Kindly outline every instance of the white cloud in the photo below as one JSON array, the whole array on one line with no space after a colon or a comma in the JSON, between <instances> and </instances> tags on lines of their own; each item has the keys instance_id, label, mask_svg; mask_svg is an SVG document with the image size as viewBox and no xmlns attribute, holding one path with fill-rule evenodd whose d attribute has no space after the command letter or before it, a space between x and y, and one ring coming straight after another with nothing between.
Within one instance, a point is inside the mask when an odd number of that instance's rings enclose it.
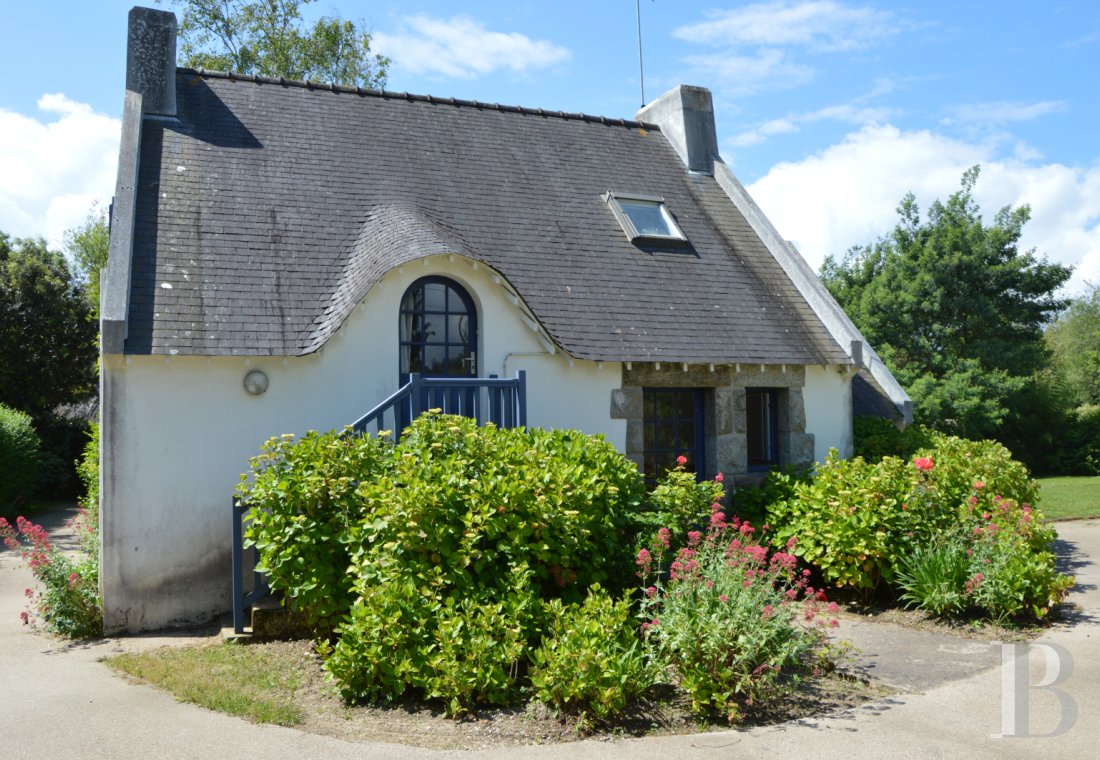
<instances>
[{"instance_id":1,"label":"white cloud","mask_svg":"<svg viewBox=\"0 0 1100 760\"><path fill-rule=\"evenodd\" d=\"M753 129L743 131L732 138L729 143L734 147L746 147L762 143L771 136L799 132L802 124L826 121L837 121L861 126L883 122L890 118L898 110L887 108L862 107L846 104L826 107L808 112L789 114L785 117L768 121Z\"/></svg>"},{"instance_id":2,"label":"white cloud","mask_svg":"<svg viewBox=\"0 0 1100 760\"><path fill-rule=\"evenodd\" d=\"M900 31L901 27L891 14L874 8L853 6L831 0L813 0L800 2L780 1L758 3L734 9L708 11L706 21L679 27L672 32L675 36L688 41L704 44L738 46L761 46L798 45L826 51L847 50L865 47Z\"/></svg>"},{"instance_id":3,"label":"white cloud","mask_svg":"<svg viewBox=\"0 0 1100 760\"><path fill-rule=\"evenodd\" d=\"M923 212L935 199L944 199L959 189L962 172L976 163L983 167L974 193L988 223L999 208L1029 204L1033 213L1021 239L1021 250L1033 249L1052 260L1077 267L1069 289L1078 291L1085 282L1100 283L1100 164L1085 168L1030 162L999 156L993 143L968 143L924 130L905 132L889 125L866 127L801 162L778 164L748 189L784 237L793 241L813 268L818 268L826 255L841 257L851 246L869 243L892 229L897 220L896 205L907 192L913 192Z\"/></svg>"},{"instance_id":4,"label":"white cloud","mask_svg":"<svg viewBox=\"0 0 1100 760\"><path fill-rule=\"evenodd\" d=\"M949 109L951 116L944 120L944 124L959 122L992 124L997 123L1034 120L1051 113L1058 113L1068 110L1068 104L1064 101L1043 101L1032 103L1012 101L994 101L960 105Z\"/></svg>"},{"instance_id":5,"label":"white cloud","mask_svg":"<svg viewBox=\"0 0 1100 760\"><path fill-rule=\"evenodd\" d=\"M14 237L43 236L52 247L60 248L64 231L83 222L94 201L108 202L113 192L117 163L121 125L119 119L96 113L88 105L74 101L61 94L46 94L36 104L44 116L38 118L0 109L0 168L0 229Z\"/></svg>"},{"instance_id":6,"label":"white cloud","mask_svg":"<svg viewBox=\"0 0 1100 760\"><path fill-rule=\"evenodd\" d=\"M394 67L418 74L435 74L447 77L471 79L503 68L519 73L532 69L543 69L568 60L572 54L568 49L543 40L534 40L522 34L490 31L481 23L468 17L457 16L447 20L418 15L404 21L401 31L394 33L377 32L372 35L372 47L393 59Z\"/></svg>"},{"instance_id":7,"label":"white cloud","mask_svg":"<svg viewBox=\"0 0 1100 760\"><path fill-rule=\"evenodd\" d=\"M688 56L685 62L706 72L706 76L715 78L722 82L722 92L725 97L751 94L764 90L790 89L810 82L814 77L814 71L811 67L791 61L784 51L776 49L765 49L752 56L737 55L730 51L722 53Z\"/></svg>"}]
</instances>

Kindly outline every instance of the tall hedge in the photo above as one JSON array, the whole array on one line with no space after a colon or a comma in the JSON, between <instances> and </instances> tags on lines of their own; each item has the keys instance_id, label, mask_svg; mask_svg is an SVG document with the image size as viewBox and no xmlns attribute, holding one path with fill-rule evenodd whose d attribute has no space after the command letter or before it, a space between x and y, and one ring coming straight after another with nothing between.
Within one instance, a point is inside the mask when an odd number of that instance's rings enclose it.
<instances>
[{"instance_id":1,"label":"tall hedge","mask_svg":"<svg viewBox=\"0 0 1100 760\"><path fill-rule=\"evenodd\" d=\"M33 494L37 480L40 441L28 415L0 404L0 512L18 509Z\"/></svg>"}]
</instances>

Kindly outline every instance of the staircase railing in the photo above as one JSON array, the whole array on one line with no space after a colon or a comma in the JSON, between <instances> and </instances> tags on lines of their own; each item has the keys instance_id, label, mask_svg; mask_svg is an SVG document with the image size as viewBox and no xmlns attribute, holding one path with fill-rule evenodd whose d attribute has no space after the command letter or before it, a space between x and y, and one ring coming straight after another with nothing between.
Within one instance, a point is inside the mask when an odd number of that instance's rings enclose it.
<instances>
[{"instance_id":1,"label":"staircase railing","mask_svg":"<svg viewBox=\"0 0 1100 760\"><path fill-rule=\"evenodd\" d=\"M416 373L411 374L407 383L349 426L355 434L379 433L384 430L400 432L414 419L429 409L439 409L445 413L471 417L480 425L490 423L503 428L526 427L526 373L520 369L514 378L502 378L492 375L487 378L428 378ZM246 574L243 540L245 518L250 506L234 497L232 504L232 586L234 631L238 634L244 633L246 609L268 596L269 590L265 575L254 570L258 558L254 547L251 554L253 581L251 591L244 591Z\"/></svg>"},{"instance_id":2,"label":"staircase railing","mask_svg":"<svg viewBox=\"0 0 1100 760\"><path fill-rule=\"evenodd\" d=\"M353 431L360 434L371 432L376 434L382 430L401 430L422 413L430 409L440 409L443 413L471 417L481 425L489 422L501 428L526 427L526 372L520 369L514 378L506 379L491 375L487 378L426 377L413 372L405 385L351 425Z\"/></svg>"}]
</instances>

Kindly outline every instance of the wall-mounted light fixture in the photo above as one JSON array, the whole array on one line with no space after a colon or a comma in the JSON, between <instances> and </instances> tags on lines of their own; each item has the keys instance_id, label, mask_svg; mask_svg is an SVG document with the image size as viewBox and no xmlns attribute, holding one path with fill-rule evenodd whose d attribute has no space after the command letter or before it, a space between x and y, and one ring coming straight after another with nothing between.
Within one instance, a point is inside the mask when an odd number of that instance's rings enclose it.
<instances>
[{"instance_id":1,"label":"wall-mounted light fixture","mask_svg":"<svg viewBox=\"0 0 1100 760\"><path fill-rule=\"evenodd\" d=\"M245 390L252 395L259 395L264 393L268 388L269 384L269 380L266 374L260 370L251 370L245 375L243 383Z\"/></svg>"}]
</instances>

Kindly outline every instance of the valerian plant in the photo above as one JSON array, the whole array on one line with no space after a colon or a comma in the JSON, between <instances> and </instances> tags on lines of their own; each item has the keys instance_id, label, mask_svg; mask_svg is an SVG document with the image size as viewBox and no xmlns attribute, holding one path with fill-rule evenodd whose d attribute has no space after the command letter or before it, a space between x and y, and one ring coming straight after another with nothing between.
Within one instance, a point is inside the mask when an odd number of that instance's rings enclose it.
<instances>
[{"instance_id":1,"label":"valerian plant","mask_svg":"<svg viewBox=\"0 0 1100 760\"><path fill-rule=\"evenodd\" d=\"M761 542L756 527L735 517L730 523L718 508L713 511L708 532L690 531L686 544L674 551L667 529L659 532L650 548L640 550L636 560L644 588L641 629L655 667L689 694L695 713L737 721L744 707L777 694L801 672L824 643L823 627L838 624L820 615L837 611L835 603L827 605L825 594L809 585L809 571L799 571L792 550L798 542L792 538L785 549L773 552Z\"/></svg>"}]
</instances>

